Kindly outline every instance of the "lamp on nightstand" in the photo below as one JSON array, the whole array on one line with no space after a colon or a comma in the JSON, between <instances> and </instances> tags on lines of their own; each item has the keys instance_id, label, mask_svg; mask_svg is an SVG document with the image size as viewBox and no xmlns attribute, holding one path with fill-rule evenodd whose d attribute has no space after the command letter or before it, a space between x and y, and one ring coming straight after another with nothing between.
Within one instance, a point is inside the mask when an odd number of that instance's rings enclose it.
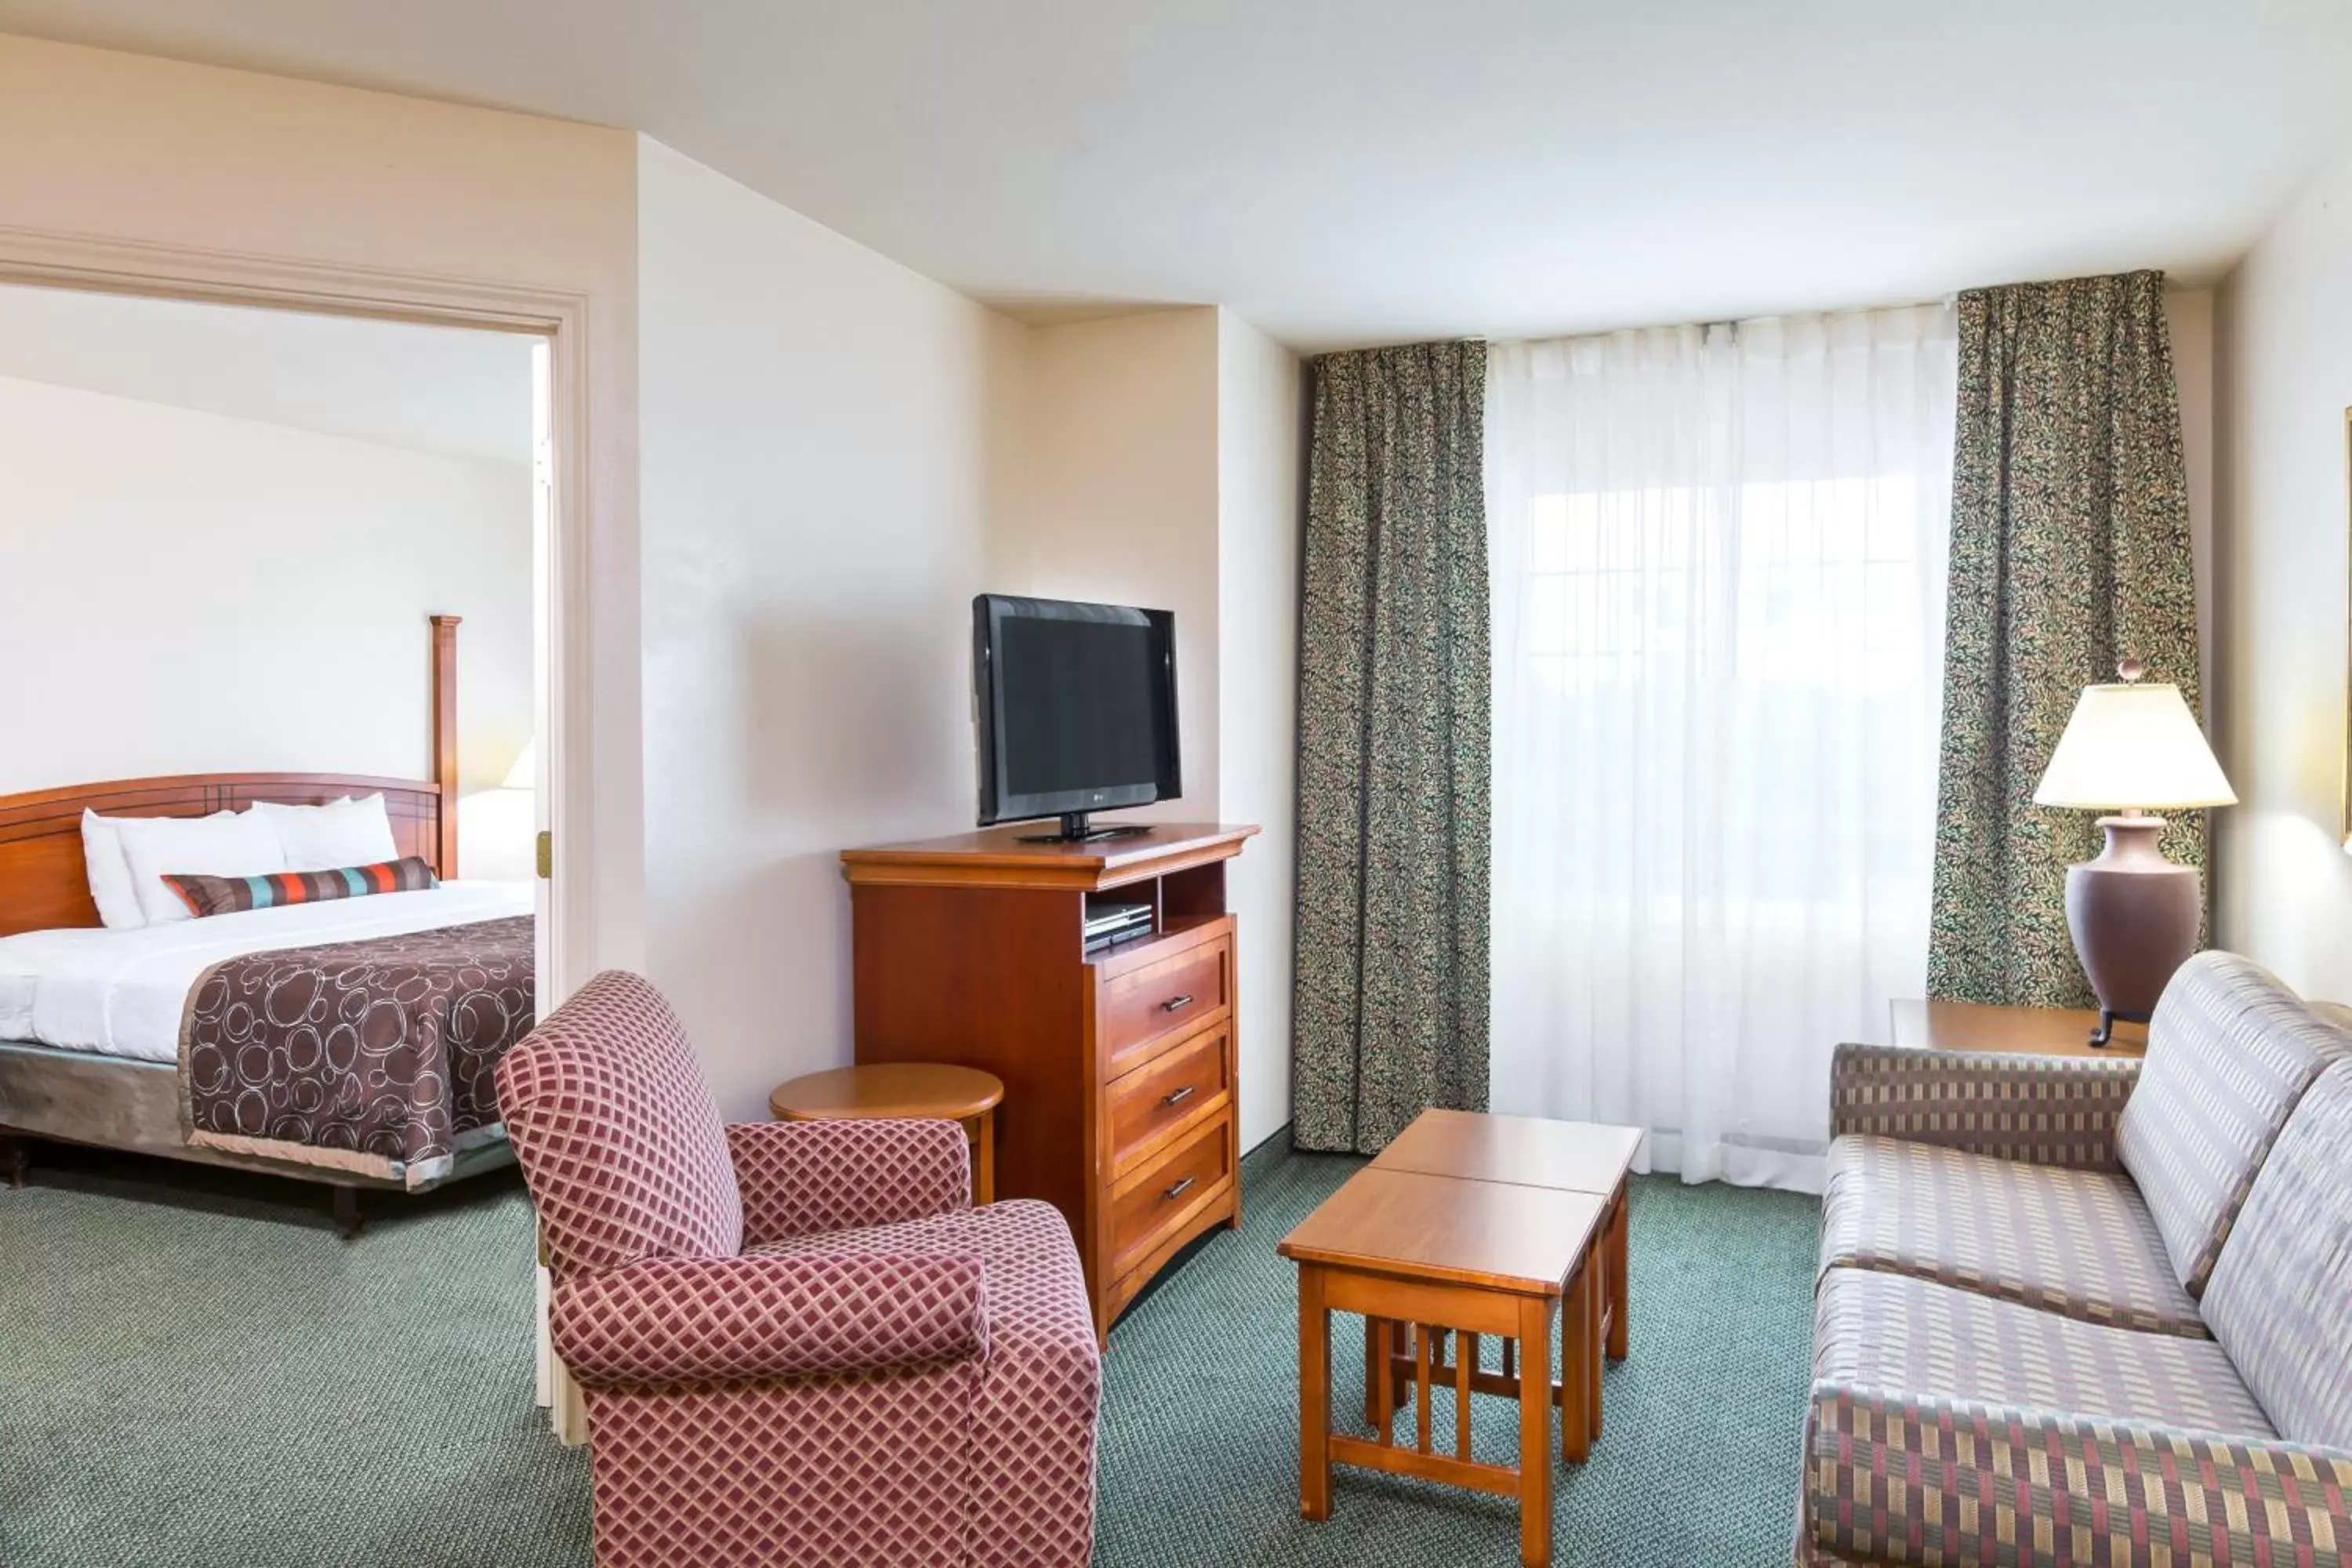
<instances>
[{"instance_id":1,"label":"lamp on nightstand","mask_svg":"<svg viewBox=\"0 0 2352 1568\"><path fill-rule=\"evenodd\" d=\"M2147 1020L2167 982L2195 948L2202 911L2199 873L2164 859L2158 842L2167 822L2150 812L2232 805L2237 799L2176 685L2140 682L2144 665L2127 658L2119 666L2120 682L2086 687L2033 795L2037 805L2119 811L2098 818L2106 844L2097 858L2070 867L2065 883L2068 922L2081 963L2100 1003L2101 1019L2091 1043L2106 1045L2115 1019Z\"/></svg>"}]
</instances>

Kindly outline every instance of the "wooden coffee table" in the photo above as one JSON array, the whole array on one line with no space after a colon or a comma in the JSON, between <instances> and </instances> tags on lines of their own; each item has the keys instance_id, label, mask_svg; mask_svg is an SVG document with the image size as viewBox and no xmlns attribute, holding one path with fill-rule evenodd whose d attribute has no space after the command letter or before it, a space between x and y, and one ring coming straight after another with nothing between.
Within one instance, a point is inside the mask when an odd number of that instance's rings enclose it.
<instances>
[{"instance_id":1,"label":"wooden coffee table","mask_svg":"<svg viewBox=\"0 0 2352 1568\"><path fill-rule=\"evenodd\" d=\"M1590 1350L1591 1373L1584 1381L1590 1405L1581 1429L1587 1442L1568 1447L1567 1457L1580 1463L1602 1431L1601 1360L1622 1361L1630 1352L1628 1179L1643 1135L1636 1128L1433 1109L1423 1112L1373 1161L1372 1167L1598 1194L1605 1201L1597 1287L1601 1305ZM1403 1382L1410 1369L1392 1351L1403 1326L1391 1328L1392 1376ZM1380 1359L1375 1345L1381 1327L1367 1323L1367 1365Z\"/></svg>"},{"instance_id":2,"label":"wooden coffee table","mask_svg":"<svg viewBox=\"0 0 2352 1568\"><path fill-rule=\"evenodd\" d=\"M1299 1269L1301 1510L1307 1520L1329 1518L1334 1462L1431 1479L1519 1499L1521 1562L1546 1565L1551 1548L1551 1410L1559 1405L1563 1451L1582 1439L1598 1311L1595 1258L1608 1204L1601 1194L1372 1166L1360 1171L1284 1239L1278 1251ZM1375 1421L1369 1438L1331 1432L1329 1405L1329 1313L1353 1311L1377 1321L1414 1324L1415 1444L1411 1449L1392 1442L1390 1420ZM1471 1399L1474 1393L1499 1394L1518 1400L1521 1434L1517 1468L1475 1460L1471 1454ZM1433 1448L1431 1397L1435 1382L1434 1342L1446 1330L1461 1337L1452 1368L1456 1427L1452 1456ZM1516 1374L1498 1375L1478 1370L1476 1335L1493 1334L1517 1344ZM1559 1314L1560 1384L1551 1382L1551 1332Z\"/></svg>"}]
</instances>

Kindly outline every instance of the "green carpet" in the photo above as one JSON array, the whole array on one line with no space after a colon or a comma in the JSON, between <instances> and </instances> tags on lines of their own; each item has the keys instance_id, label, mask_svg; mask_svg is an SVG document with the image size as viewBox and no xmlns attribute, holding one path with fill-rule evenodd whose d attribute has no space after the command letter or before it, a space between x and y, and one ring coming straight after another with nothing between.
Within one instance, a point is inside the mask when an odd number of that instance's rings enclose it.
<instances>
[{"instance_id":1,"label":"green carpet","mask_svg":"<svg viewBox=\"0 0 2352 1568\"><path fill-rule=\"evenodd\" d=\"M378 1200L365 1236L346 1245L303 1188L189 1168L44 1149L31 1187L0 1191L0 1564L5 1568L583 1566L590 1560L584 1458L554 1446L530 1398L530 1214L517 1183L499 1175L416 1201ZM1297 1155L1254 1163L1244 1232L1219 1234L1115 1330L1107 1361L1097 1563L1104 1568L1219 1564L1444 1565L1516 1563L1516 1512L1507 1500L1342 1468L1328 1524L1307 1525L1297 1513L1294 1279L1273 1244L1355 1167L1352 1161ZM1806 1197L1638 1181L1633 1215L1633 1359L1608 1373L1606 1431L1591 1464L1555 1473L1557 1561L1616 1568L1738 1568L1786 1563L1807 1363L1815 1205ZM1335 1320L1334 1412L1361 1411L1360 1329ZM1507 1402L1475 1400L1474 1451L1506 1460L1517 1438Z\"/></svg>"}]
</instances>

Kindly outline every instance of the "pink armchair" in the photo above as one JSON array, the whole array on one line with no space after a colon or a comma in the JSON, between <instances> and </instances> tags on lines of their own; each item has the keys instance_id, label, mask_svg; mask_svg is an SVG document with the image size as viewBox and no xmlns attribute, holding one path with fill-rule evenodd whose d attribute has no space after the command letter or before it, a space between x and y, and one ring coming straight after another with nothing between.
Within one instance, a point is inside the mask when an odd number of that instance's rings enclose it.
<instances>
[{"instance_id":1,"label":"pink armchair","mask_svg":"<svg viewBox=\"0 0 2352 1568\"><path fill-rule=\"evenodd\" d=\"M1079 1264L1064 1220L1051 1205L1021 1200L970 1208L968 1151L960 1127L934 1121L721 1123L675 1016L641 977L608 971L571 997L499 1064L501 1110L536 1206L555 1282L551 1324L556 1350L586 1393L599 1568L721 1568L731 1564L1083 1568L1090 1557L1099 1363Z\"/></svg>"}]
</instances>

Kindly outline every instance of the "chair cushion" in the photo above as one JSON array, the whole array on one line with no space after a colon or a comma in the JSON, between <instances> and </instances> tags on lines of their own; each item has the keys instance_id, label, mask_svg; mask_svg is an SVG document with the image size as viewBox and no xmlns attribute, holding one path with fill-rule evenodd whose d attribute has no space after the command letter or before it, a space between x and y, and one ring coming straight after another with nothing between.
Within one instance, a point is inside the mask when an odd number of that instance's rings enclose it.
<instances>
[{"instance_id":1,"label":"chair cushion","mask_svg":"<svg viewBox=\"0 0 2352 1568\"><path fill-rule=\"evenodd\" d=\"M2174 1275L2156 1226L2130 1179L2115 1173L2030 1163L1888 1137L1851 1134L1833 1141L1828 1155L1820 1266L1824 1272L1841 1267L1912 1276L2095 1322L2195 1338L2206 1335L2196 1306Z\"/></svg>"},{"instance_id":2,"label":"chair cushion","mask_svg":"<svg viewBox=\"0 0 2352 1568\"><path fill-rule=\"evenodd\" d=\"M755 1255L884 1249L904 1257L933 1250L983 1259L989 1352L974 1411L972 1518L990 1521L971 1543L973 1568L1013 1568L1013 1564L1085 1563L1090 1551L1099 1357L1082 1269L1060 1211L1042 1202L1015 1200L862 1230L807 1235L752 1249Z\"/></svg>"},{"instance_id":3,"label":"chair cushion","mask_svg":"<svg viewBox=\"0 0 2352 1568\"><path fill-rule=\"evenodd\" d=\"M2352 1063L2340 1063L2326 1071L2302 1099L2256 1178L2231 1240L2215 1267L2205 1299L2206 1314L2213 1331L2284 1436L2297 1442L2352 1449Z\"/></svg>"},{"instance_id":4,"label":"chair cushion","mask_svg":"<svg viewBox=\"0 0 2352 1568\"><path fill-rule=\"evenodd\" d=\"M723 1127L681 1028L662 995L639 975L610 970L593 978L499 1061L497 1079L501 1113L533 1197L542 1238L556 1273L618 1268L651 1257L727 1257L740 1251L742 1226L741 1206Z\"/></svg>"},{"instance_id":5,"label":"chair cushion","mask_svg":"<svg viewBox=\"0 0 2352 1568\"><path fill-rule=\"evenodd\" d=\"M2162 1237L2175 1274L2191 1296L2200 1298L2252 1181L2280 1129L2310 1083L2329 1063L2352 1057L2352 1033L2314 1010L2267 972L2236 954L2210 951L2190 959L2169 982L2151 1023L2146 1066L2121 1118L2118 1138L2121 1162L2137 1184Z\"/></svg>"},{"instance_id":6,"label":"chair cushion","mask_svg":"<svg viewBox=\"0 0 2352 1568\"><path fill-rule=\"evenodd\" d=\"M1813 1376L1817 1384L1900 1393L1906 1397L2037 1408L2084 1416L2267 1437L2272 1426L2221 1346L2210 1341L2140 1332L2092 1323L1906 1276L1834 1268L1822 1279L1817 1298Z\"/></svg>"}]
</instances>

